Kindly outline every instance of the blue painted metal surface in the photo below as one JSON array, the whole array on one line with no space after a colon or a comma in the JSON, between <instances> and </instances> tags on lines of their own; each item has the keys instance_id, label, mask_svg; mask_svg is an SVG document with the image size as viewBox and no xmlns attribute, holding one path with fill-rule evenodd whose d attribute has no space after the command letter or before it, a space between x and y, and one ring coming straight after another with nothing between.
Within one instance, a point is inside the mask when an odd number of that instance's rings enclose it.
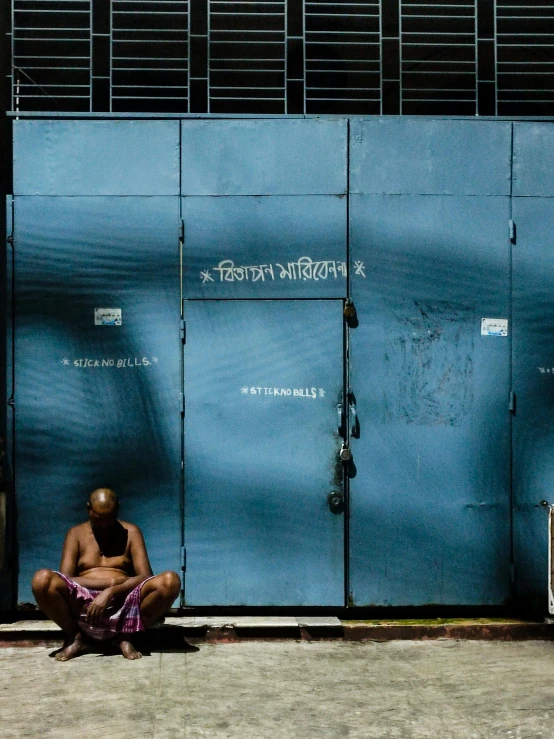
<instances>
[{"instance_id":1,"label":"blue painted metal surface","mask_svg":"<svg viewBox=\"0 0 554 739\"><path fill-rule=\"evenodd\" d=\"M285 120L211 120L182 122L182 195L265 195L342 194L346 192L347 144L347 124L345 120L291 119Z\"/></svg>"},{"instance_id":2,"label":"blue painted metal surface","mask_svg":"<svg viewBox=\"0 0 554 739\"><path fill-rule=\"evenodd\" d=\"M342 464L338 461L337 404L343 397L343 325L341 301L302 301L186 301L187 340L185 350L185 541L187 548L186 600L188 604L295 605L342 605L344 601L343 515L330 512L326 496L333 490L342 492Z\"/></svg>"},{"instance_id":3,"label":"blue painted metal surface","mask_svg":"<svg viewBox=\"0 0 554 739\"><path fill-rule=\"evenodd\" d=\"M550 123L514 123L513 166L513 196L539 196L554 197L554 173L553 164L554 138L554 126Z\"/></svg>"},{"instance_id":4,"label":"blue painted metal surface","mask_svg":"<svg viewBox=\"0 0 554 739\"><path fill-rule=\"evenodd\" d=\"M243 298L346 297L346 196L273 196L269 197L183 197L182 210L185 228L184 269L184 295L188 298Z\"/></svg>"},{"instance_id":5,"label":"blue painted metal surface","mask_svg":"<svg viewBox=\"0 0 554 739\"><path fill-rule=\"evenodd\" d=\"M547 513L539 504L543 499L554 503L554 465L552 455L554 435L554 299L552 287L554 276L552 253L554 246L554 198L517 197L513 201L513 216L517 230L517 245L513 248L514 320L513 380L517 401L514 423L514 467L513 478L514 500L514 557L516 572L517 593L521 596L539 596L544 600L548 570ZM538 168L537 189L544 189L544 170ZM530 142L517 153L520 164ZM551 159L551 148L541 150L545 159ZM530 141L535 141L535 129L529 126ZM528 189L534 189L529 179Z\"/></svg>"},{"instance_id":6,"label":"blue painted metal surface","mask_svg":"<svg viewBox=\"0 0 554 739\"><path fill-rule=\"evenodd\" d=\"M179 195L179 121L35 121L21 120L14 122L14 193L18 195Z\"/></svg>"},{"instance_id":7,"label":"blue painted metal surface","mask_svg":"<svg viewBox=\"0 0 554 739\"><path fill-rule=\"evenodd\" d=\"M375 118L370 120L359 119L351 121L351 155L350 188L353 193L497 195L510 195L511 123L396 118Z\"/></svg>"},{"instance_id":8,"label":"blue painted metal surface","mask_svg":"<svg viewBox=\"0 0 554 739\"><path fill-rule=\"evenodd\" d=\"M351 195L351 290L360 325L350 331L350 383L357 400L360 437L351 441L357 475L351 482L350 581L353 602L358 605L500 604L508 597L510 588L510 490L509 338L481 335L481 318L509 318L509 197ZM364 261L367 276L355 275L354 263Z\"/></svg>"},{"instance_id":9,"label":"blue painted metal surface","mask_svg":"<svg viewBox=\"0 0 554 739\"><path fill-rule=\"evenodd\" d=\"M18 197L16 201L15 281L16 473L18 515L19 601L31 601L30 580L36 568L58 566L65 530L86 518L85 502L90 491L100 486L114 487L122 499L122 517L142 527L154 570L178 569L181 540L180 482L181 464L179 299L178 198ZM95 308L121 308L122 325L95 325Z\"/></svg>"},{"instance_id":10,"label":"blue painted metal surface","mask_svg":"<svg viewBox=\"0 0 554 739\"><path fill-rule=\"evenodd\" d=\"M184 296L189 329L185 353L188 600L189 604L334 605L343 604L343 516L330 513L326 495L338 485L336 404L343 391L343 330L339 298L345 298L347 126L343 120L96 121L15 121L15 185L18 195L174 195L170 197L16 197L16 386L20 577L19 600L31 600L29 582L34 568L57 565L65 528L83 519L86 495L94 485L111 484L123 495L123 515L144 528L155 569L177 568L182 524L180 505L181 446L178 248L179 124L183 141ZM350 578L355 604L501 604L509 593L510 541L510 416L508 411L510 338L481 336L480 319L509 317L510 245L509 241L511 123L497 122L372 119L351 121L350 287L360 326L350 331L351 385L356 398L360 437L351 439L357 474L351 481ZM523 596L546 592L546 519L539 500L552 500L550 375L553 379L549 252L554 215L550 124L514 123L514 195L518 243L514 250L514 385L518 399L514 430L514 537L517 590ZM94 327L93 307L123 307L123 326Z\"/></svg>"},{"instance_id":11,"label":"blue painted metal surface","mask_svg":"<svg viewBox=\"0 0 554 739\"><path fill-rule=\"evenodd\" d=\"M12 247L11 243L12 227L12 198L8 195L5 202L5 209L2 215L2 226L7 239L6 246L0 257L0 313L6 319L0 329L1 342L0 349L0 382L5 394L0 429L0 455L4 455L0 461L1 468L0 475L0 612L8 612L13 608L14 602L14 529L13 480L13 408L9 402L12 391L12 301L11 297L12 271Z\"/></svg>"}]
</instances>

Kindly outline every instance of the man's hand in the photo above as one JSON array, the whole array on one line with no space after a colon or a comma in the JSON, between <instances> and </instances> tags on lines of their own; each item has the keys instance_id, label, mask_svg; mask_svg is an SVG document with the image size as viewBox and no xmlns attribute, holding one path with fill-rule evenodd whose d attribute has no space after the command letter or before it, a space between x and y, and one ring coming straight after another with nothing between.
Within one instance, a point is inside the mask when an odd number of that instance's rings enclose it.
<instances>
[{"instance_id":1,"label":"man's hand","mask_svg":"<svg viewBox=\"0 0 554 739\"><path fill-rule=\"evenodd\" d=\"M101 624L102 618L106 609L113 601L115 597L112 587L108 587L97 595L87 608L86 617L87 622L95 626Z\"/></svg>"}]
</instances>

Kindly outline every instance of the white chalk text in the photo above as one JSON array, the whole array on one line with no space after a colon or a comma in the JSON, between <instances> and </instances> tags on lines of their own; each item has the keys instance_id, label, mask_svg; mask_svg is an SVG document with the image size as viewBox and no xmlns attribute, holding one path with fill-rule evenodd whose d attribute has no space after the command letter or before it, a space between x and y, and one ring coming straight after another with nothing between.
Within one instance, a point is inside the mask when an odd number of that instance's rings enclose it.
<instances>
[{"instance_id":1,"label":"white chalk text","mask_svg":"<svg viewBox=\"0 0 554 739\"><path fill-rule=\"evenodd\" d=\"M217 266L199 272L203 285L212 282L261 282L278 280L299 281L316 281L346 277L347 273L347 267L346 262L331 260L314 261L309 256L303 256L294 262L240 266L230 259L220 261ZM364 262L356 262L355 274L365 277ZM216 273L215 279L211 273Z\"/></svg>"}]
</instances>

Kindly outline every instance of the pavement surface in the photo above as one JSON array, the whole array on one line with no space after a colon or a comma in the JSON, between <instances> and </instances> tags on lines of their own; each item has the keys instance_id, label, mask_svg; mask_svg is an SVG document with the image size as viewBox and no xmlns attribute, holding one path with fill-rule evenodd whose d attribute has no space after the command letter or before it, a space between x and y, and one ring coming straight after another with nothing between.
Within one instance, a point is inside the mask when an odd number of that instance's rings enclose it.
<instances>
[{"instance_id":1,"label":"pavement surface","mask_svg":"<svg viewBox=\"0 0 554 739\"><path fill-rule=\"evenodd\" d=\"M154 652L133 663L118 655L87 654L64 664L49 658L52 647L0 648L0 736L4 738L70 739L170 739L191 738L274 739L389 739L497 739L554 739L554 644L547 641L458 641L454 640L369 642L287 640L202 644L193 651Z\"/></svg>"}]
</instances>

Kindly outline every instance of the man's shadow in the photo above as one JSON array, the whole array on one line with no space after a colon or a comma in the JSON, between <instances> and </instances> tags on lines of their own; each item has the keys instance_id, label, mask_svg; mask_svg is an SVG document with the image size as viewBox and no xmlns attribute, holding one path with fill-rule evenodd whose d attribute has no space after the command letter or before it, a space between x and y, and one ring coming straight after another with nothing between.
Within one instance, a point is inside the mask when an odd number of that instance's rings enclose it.
<instances>
[{"instance_id":1,"label":"man's shadow","mask_svg":"<svg viewBox=\"0 0 554 739\"><path fill-rule=\"evenodd\" d=\"M124 555L127 547L128 539L128 531L118 520L109 530L105 531L97 527L92 527L93 534L99 547L101 554L107 558L116 557L120 557Z\"/></svg>"}]
</instances>

